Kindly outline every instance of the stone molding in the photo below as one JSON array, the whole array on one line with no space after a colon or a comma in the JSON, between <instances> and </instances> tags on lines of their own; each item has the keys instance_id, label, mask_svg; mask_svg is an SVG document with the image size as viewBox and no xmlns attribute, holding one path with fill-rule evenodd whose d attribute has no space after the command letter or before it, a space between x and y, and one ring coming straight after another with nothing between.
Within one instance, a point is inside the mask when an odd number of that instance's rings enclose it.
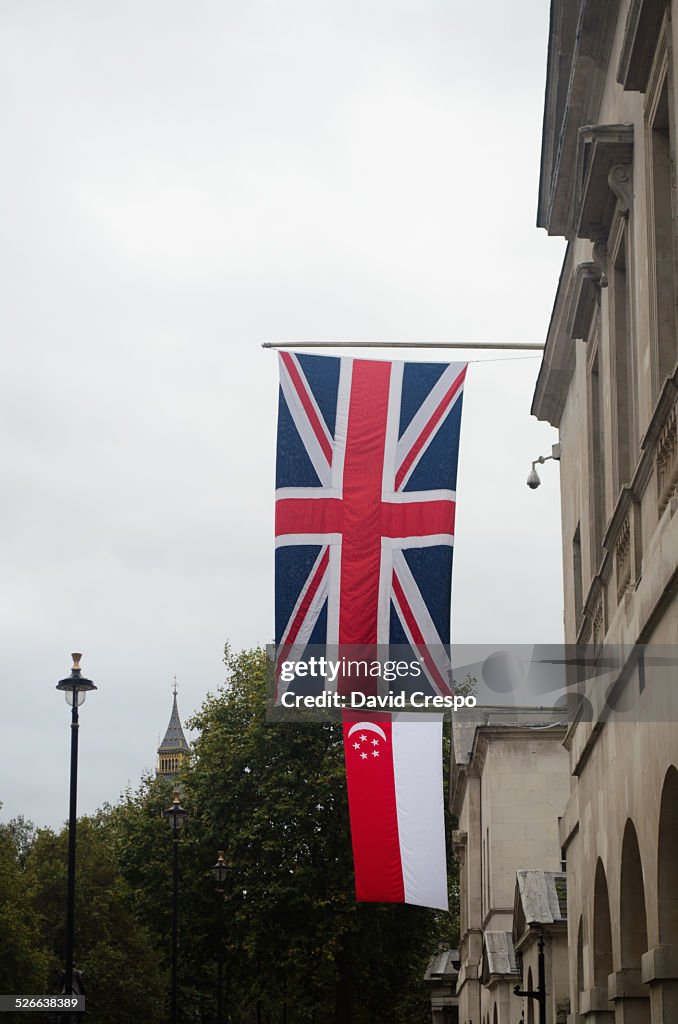
<instances>
[{"instance_id":1,"label":"stone molding","mask_svg":"<svg viewBox=\"0 0 678 1024\"><path fill-rule=\"evenodd\" d=\"M561 35L560 27L550 32L545 103L545 131L543 135L537 220L538 226L546 228L549 234L568 236L571 197L576 188L575 179L577 132L581 125L589 123L599 110L618 14L618 0L597 1L578 4L559 4L554 7L555 18L561 23L563 18L576 19L573 53L565 65L557 49ZM561 93L567 94L561 110L558 98Z\"/></svg>"},{"instance_id":2,"label":"stone molding","mask_svg":"<svg viewBox=\"0 0 678 1024\"><path fill-rule=\"evenodd\" d=\"M664 15L668 5L667 0L631 0L627 18L617 71L617 80L626 91L645 91L651 70L654 54Z\"/></svg>"},{"instance_id":3,"label":"stone molding","mask_svg":"<svg viewBox=\"0 0 678 1024\"><path fill-rule=\"evenodd\" d=\"M590 989L586 990L580 992L580 1013L584 1016L591 1013L611 1012L612 1008L610 1004L607 987L597 986Z\"/></svg>"},{"instance_id":4,"label":"stone molding","mask_svg":"<svg viewBox=\"0 0 678 1024\"><path fill-rule=\"evenodd\" d=\"M625 999L649 999L649 991L643 983L640 969L625 968L610 974L608 978L608 997L610 1001Z\"/></svg>"},{"instance_id":5,"label":"stone molding","mask_svg":"<svg viewBox=\"0 0 678 1024\"><path fill-rule=\"evenodd\" d=\"M666 980L678 980L678 945L657 945L642 955L641 965L642 983L649 984Z\"/></svg>"}]
</instances>

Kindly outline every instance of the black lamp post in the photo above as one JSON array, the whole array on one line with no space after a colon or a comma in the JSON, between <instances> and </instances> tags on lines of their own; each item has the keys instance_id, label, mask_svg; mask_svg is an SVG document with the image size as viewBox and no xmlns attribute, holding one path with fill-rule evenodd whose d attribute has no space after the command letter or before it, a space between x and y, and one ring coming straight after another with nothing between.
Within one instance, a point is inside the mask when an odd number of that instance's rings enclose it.
<instances>
[{"instance_id":1,"label":"black lamp post","mask_svg":"<svg viewBox=\"0 0 678 1024\"><path fill-rule=\"evenodd\" d=\"M72 653L73 665L70 676L59 681L56 688L64 692L68 704L71 708L71 739L68 861L66 940L66 958L64 982L64 992L68 995L73 994L74 940L74 915L76 848L77 784L79 715L77 710L84 702L87 692L98 689L92 681L82 677L80 665L81 653Z\"/></svg>"},{"instance_id":2,"label":"black lamp post","mask_svg":"<svg viewBox=\"0 0 678 1024\"><path fill-rule=\"evenodd\" d=\"M539 1024L546 1024L546 992L545 969L545 945L543 933L541 933L538 942L538 986L536 990L521 990L519 985L514 986L514 994L518 996L535 1000L538 1004L539 1014Z\"/></svg>"},{"instance_id":3,"label":"black lamp post","mask_svg":"<svg viewBox=\"0 0 678 1024\"><path fill-rule=\"evenodd\" d=\"M179 834L185 820L190 813L181 806L178 793L175 792L171 807L163 812L164 816L169 820L172 828L173 842L173 903L172 926L172 963L171 986L171 1001L170 1018L171 1024L177 1024L177 955L178 947L177 943L178 935L178 874Z\"/></svg>"},{"instance_id":4,"label":"black lamp post","mask_svg":"<svg viewBox=\"0 0 678 1024\"><path fill-rule=\"evenodd\" d=\"M216 891L219 902L218 906L219 920L219 932L217 942L217 1024L224 1024L223 1011L223 965L224 957L222 927L223 923L223 904L224 892L223 887L227 874L228 869L225 863L223 851L219 851L217 861L212 869L213 875L217 885Z\"/></svg>"}]
</instances>

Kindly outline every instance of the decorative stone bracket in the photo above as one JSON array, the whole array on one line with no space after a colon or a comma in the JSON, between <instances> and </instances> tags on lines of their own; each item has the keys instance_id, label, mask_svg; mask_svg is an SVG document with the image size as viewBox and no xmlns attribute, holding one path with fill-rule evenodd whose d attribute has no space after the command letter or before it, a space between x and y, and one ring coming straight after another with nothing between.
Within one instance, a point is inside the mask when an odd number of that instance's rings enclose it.
<instances>
[{"instance_id":1,"label":"decorative stone bracket","mask_svg":"<svg viewBox=\"0 0 678 1024\"><path fill-rule=\"evenodd\" d=\"M576 168L576 185L571 216L572 227L578 237L593 241L593 261L600 271L600 287L606 287L608 272L608 249L607 242L615 217L628 218L633 202L632 164L633 160L633 126L629 124L585 126L579 129Z\"/></svg>"}]
</instances>

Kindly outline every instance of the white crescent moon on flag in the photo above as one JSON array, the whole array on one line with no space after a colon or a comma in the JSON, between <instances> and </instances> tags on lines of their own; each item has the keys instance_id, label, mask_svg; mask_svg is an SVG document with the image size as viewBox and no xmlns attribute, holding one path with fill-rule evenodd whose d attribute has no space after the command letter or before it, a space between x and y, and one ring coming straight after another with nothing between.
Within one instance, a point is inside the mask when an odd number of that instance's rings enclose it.
<instances>
[{"instance_id":1,"label":"white crescent moon on flag","mask_svg":"<svg viewBox=\"0 0 678 1024\"><path fill-rule=\"evenodd\" d=\"M355 731L362 730L370 730L381 736L384 741L388 741L385 732L376 724L369 722L360 722L353 725L348 732L348 739L352 736Z\"/></svg>"}]
</instances>

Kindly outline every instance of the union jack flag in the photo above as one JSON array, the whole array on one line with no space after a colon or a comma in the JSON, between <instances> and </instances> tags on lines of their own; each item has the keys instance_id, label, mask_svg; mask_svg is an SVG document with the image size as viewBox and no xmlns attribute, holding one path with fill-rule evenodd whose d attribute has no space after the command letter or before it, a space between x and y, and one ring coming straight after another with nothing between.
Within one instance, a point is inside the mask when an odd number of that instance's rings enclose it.
<instances>
[{"instance_id":1,"label":"union jack flag","mask_svg":"<svg viewBox=\"0 0 678 1024\"><path fill-rule=\"evenodd\" d=\"M279 357L280 377L276 476L276 573L275 606L278 662L311 644L340 650L348 646L409 646L423 666L431 693L451 694L449 654L451 577L455 519L457 466L466 364L383 362L282 352Z\"/></svg>"}]
</instances>

